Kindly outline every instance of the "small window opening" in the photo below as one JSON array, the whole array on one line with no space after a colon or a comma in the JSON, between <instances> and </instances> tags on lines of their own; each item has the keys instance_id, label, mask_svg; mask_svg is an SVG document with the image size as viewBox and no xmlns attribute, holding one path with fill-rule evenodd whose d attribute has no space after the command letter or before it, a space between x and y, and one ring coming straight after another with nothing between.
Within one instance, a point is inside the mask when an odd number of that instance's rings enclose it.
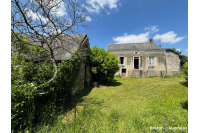
<instances>
[{"instance_id":1,"label":"small window opening","mask_svg":"<svg viewBox=\"0 0 200 133\"><path fill-rule=\"evenodd\" d=\"M120 64L124 64L124 57L120 57Z\"/></svg>"},{"instance_id":2,"label":"small window opening","mask_svg":"<svg viewBox=\"0 0 200 133\"><path fill-rule=\"evenodd\" d=\"M135 52L135 54L139 54L139 52Z\"/></svg>"}]
</instances>

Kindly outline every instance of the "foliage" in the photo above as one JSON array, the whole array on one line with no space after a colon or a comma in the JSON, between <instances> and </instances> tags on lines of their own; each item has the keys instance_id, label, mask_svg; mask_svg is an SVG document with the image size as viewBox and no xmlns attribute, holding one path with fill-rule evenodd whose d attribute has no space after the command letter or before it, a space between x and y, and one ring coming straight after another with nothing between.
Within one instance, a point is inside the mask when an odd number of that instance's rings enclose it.
<instances>
[{"instance_id":1,"label":"foliage","mask_svg":"<svg viewBox=\"0 0 200 133\"><path fill-rule=\"evenodd\" d=\"M98 46L94 46L91 50L90 60L92 76L93 80L103 84L110 83L114 79L114 75L119 69L118 63L119 63L118 59L115 56L115 55L107 51L103 48L98 48Z\"/></svg>"},{"instance_id":2,"label":"foliage","mask_svg":"<svg viewBox=\"0 0 200 133\"><path fill-rule=\"evenodd\" d=\"M50 79L54 75L54 70L51 61L46 61L42 62L30 60L27 61L25 60L27 56L24 54L12 54L11 57L11 119L12 123L11 125L13 133L24 130L30 130L37 122L43 120L41 119L48 118L53 113L56 107L55 102L59 99L63 99L67 96L67 97L71 97L69 93L73 86L78 73L80 68L80 64L81 60L77 51L71 58L72 59L68 60L63 59L58 65L59 73L57 79L50 84L46 84L46 81ZM26 48L27 52L29 51L33 52L32 49L36 49L40 51L40 47L30 47ZM39 58L38 54L37 55Z\"/></svg>"},{"instance_id":3,"label":"foliage","mask_svg":"<svg viewBox=\"0 0 200 133\"><path fill-rule=\"evenodd\" d=\"M79 70L81 61L78 54L72 56L70 60L64 60L60 63L56 63L55 57L56 49L60 48L64 48L63 45L66 45L66 38L62 37L63 34L70 35L77 33L77 28L86 25L82 24L86 19L85 15L86 9L79 2L70 0L64 1L45 1L47 2L27 0L29 1L19 0L12 0L11 5L11 42L13 47L11 61L12 59L11 70L12 77L11 82L12 102L11 107L12 123L11 127L13 132L19 132L27 128L27 130L40 120L40 117L50 117L55 108L55 102L59 99L64 99L67 93L69 97L69 92L73 86ZM66 8L65 13L61 15L57 9L61 6ZM38 61L40 60L47 56L52 60ZM29 14L38 14L34 18Z\"/></svg>"},{"instance_id":4,"label":"foliage","mask_svg":"<svg viewBox=\"0 0 200 133\"><path fill-rule=\"evenodd\" d=\"M183 72L187 77L188 75L188 59L185 64L183 66Z\"/></svg>"},{"instance_id":5,"label":"foliage","mask_svg":"<svg viewBox=\"0 0 200 133\"><path fill-rule=\"evenodd\" d=\"M115 75L115 77L121 78L123 77L119 74Z\"/></svg>"},{"instance_id":6,"label":"foliage","mask_svg":"<svg viewBox=\"0 0 200 133\"><path fill-rule=\"evenodd\" d=\"M188 58L187 56L183 55L181 55L181 66L182 66L187 62Z\"/></svg>"},{"instance_id":7,"label":"foliage","mask_svg":"<svg viewBox=\"0 0 200 133\"><path fill-rule=\"evenodd\" d=\"M12 50L12 54L17 55L17 58L20 59L21 57L25 57L22 55L27 55L28 51L29 53L29 49L28 45L24 44L27 43L29 41L27 37L26 36L22 36L18 35L18 32L15 33L17 34L11 34L11 42ZM17 42L17 38L21 38L19 39L23 40L24 43L22 43L18 41Z\"/></svg>"},{"instance_id":8,"label":"foliage","mask_svg":"<svg viewBox=\"0 0 200 133\"><path fill-rule=\"evenodd\" d=\"M12 54L17 55L18 55L18 59L22 58L23 57L28 57L33 59L37 59L41 58L40 59L48 56L48 52L46 51L42 48L36 45L29 45L25 44L30 42L28 36L22 36L17 33L19 32L15 32L15 34L12 34L11 38ZM21 41L17 40L20 39Z\"/></svg>"},{"instance_id":9,"label":"foliage","mask_svg":"<svg viewBox=\"0 0 200 133\"><path fill-rule=\"evenodd\" d=\"M177 48L172 48L172 50L176 53L180 55L180 54L183 52L175 49Z\"/></svg>"}]
</instances>

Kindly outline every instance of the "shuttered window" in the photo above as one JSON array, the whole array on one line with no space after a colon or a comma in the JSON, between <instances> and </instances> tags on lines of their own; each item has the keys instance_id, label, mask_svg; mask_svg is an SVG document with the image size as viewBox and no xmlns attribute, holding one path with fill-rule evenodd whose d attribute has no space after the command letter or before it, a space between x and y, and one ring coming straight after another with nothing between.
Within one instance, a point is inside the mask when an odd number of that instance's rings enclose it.
<instances>
[{"instance_id":1,"label":"shuttered window","mask_svg":"<svg viewBox=\"0 0 200 133\"><path fill-rule=\"evenodd\" d=\"M156 64L155 57L149 57L149 66L155 66Z\"/></svg>"}]
</instances>

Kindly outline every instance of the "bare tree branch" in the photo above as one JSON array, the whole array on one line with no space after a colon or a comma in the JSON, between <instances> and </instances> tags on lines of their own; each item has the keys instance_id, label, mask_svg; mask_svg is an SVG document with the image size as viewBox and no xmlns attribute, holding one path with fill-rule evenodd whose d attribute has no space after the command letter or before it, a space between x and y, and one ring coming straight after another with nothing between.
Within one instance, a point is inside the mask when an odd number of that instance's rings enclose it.
<instances>
[{"instance_id":1,"label":"bare tree branch","mask_svg":"<svg viewBox=\"0 0 200 133\"><path fill-rule=\"evenodd\" d=\"M14 36L17 37L17 41L27 45L33 46L37 46L43 49L48 52L53 63L54 69L54 76L45 83L49 84L56 79L58 74L58 70L55 57L55 50L61 48L65 49L66 51L70 53L70 49L63 46L67 44L66 43L61 35L66 35L69 39L73 39L72 34L77 34L76 28L79 26L87 27L81 23L85 21L84 11L86 13L86 9L79 4L76 0L65 0L67 1L59 0L12 0L11 3L11 31ZM28 42L25 42L17 35L23 36L27 36L32 41ZM81 42L79 42L75 40L77 44ZM66 10L61 10L61 7ZM45 49L44 45L47 47Z\"/></svg>"}]
</instances>

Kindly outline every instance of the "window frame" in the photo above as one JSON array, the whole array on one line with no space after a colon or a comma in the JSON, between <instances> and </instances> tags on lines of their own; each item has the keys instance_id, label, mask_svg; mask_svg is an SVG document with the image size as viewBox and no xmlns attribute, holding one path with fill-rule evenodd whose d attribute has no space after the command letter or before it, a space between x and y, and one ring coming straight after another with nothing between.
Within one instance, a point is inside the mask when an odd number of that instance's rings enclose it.
<instances>
[{"instance_id":1,"label":"window frame","mask_svg":"<svg viewBox=\"0 0 200 133\"><path fill-rule=\"evenodd\" d=\"M156 65L156 57L154 56L149 56L148 61L148 66L151 67L155 67ZM152 64L151 66L152 62L151 63L150 65L150 60L151 62L150 58L153 58L154 62L153 66Z\"/></svg>"},{"instance_id":2,"label":"window frame","mask_svg":"<svg viewBox=\"0 0 200 133\"><path fill-rule=\"evenodd\" d=\"M140 56L133 56L133 69L135 69L134 67L134 58L137 57L138 57L139 61L139 69L137 69L135 70L139 70L141 68L140 63Z\"/></svg>"},{"instance_id":3,"label":"window frame","mask_svg":"<svg viewBox=\"0 0 200 133\"><path fill-rule=\"evenodd\" d=\"M128 68L126 67L121 67L120 70L120 76L122 76L122 69L126 69L126 77L128 77Z\"/></svg>"},{"instance_id":4,"label":"window frame","mask_svg":"<svg viewBox=\"0 0 200 133\"><path fill-rule=\"evenodd\" d=\"M119 65L125 65L125 58L124 56L119 56ZM123 64L121 64L121 57L123 57L124 59L123 60Z\"/></svg>"}]
</instances>

